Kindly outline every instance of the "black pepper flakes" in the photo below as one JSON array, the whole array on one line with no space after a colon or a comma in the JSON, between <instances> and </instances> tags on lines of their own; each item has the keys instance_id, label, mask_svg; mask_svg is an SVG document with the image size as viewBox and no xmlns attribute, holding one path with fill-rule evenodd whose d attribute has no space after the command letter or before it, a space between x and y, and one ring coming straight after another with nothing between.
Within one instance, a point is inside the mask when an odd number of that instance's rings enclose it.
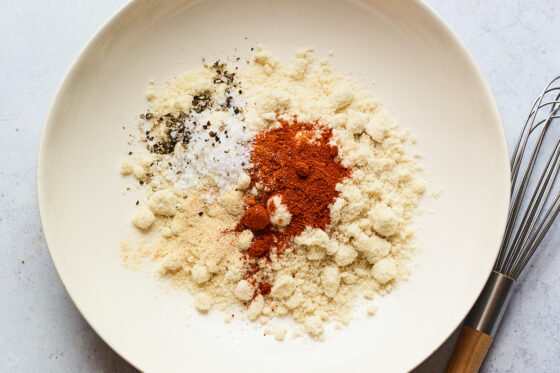
<instances>
[{"instance_id":1,"label":"black pepper flakes","mask_svg":"<svg viewBox=\"0 0 560 373\"><path fill-rule=\"evenodd\" d=\"M170 113L165 115L166 119L164 123L165 127L164 132L165 135L159 139L156 143L147 147L151 152L159 154L171 154L174 150L176 144L181 142L186 145L190 142L192 134L191 130L186 127L185 122L188 115L182 112L175 116ZM154 141L154 137L150 135L150 131L145 131L147 141ZM163 122L158 119L159 123Z\"/></svg>"},{"instance_id":2,"label":"black pepper flakes","mask_svg":"<svg viewBox=\"0 0 560 373\"><path fill-rule=\"evenodd\" d=\"M222 144L221 140L224 135L226 139L231 138L224 124L212 130L212 124L209 120L205 124L197 122L195 113L201 113L207 110L212 111L225 111L230 115L243 113L242 109L232 104L237 93L241 94L242 90L237 88L236 73L225 63L218 60L211 65L205 65L213 74L213 80L215 84L225 84L223 97L213 98L213 90L199 92L192 97L191 106L188 111L175 113L168 112L157 118L153 113L147 112L141 115L153 124L150 130L145 131L145 137L141 140L147 143L146 147L150 152L162 155L173 154L179 143L186 150L196 131L208 130L209 137L198 140L203 144L207 143L213 147L217 144ZM238 120L243 121L244 117L238 117ZM178 174L182 171L172 170Z\"/></svg>"},{"instance_id":3,"label":"black pepper flakes","mask_svg":"<svg viewBox=\"0 0 560 373\"><path fill-rule=\"evenodd\" d=\"M192 107L191 109L198 113L200 113L204 111L209 107L211 102L211 98L209 92L202 94L193 96L192 102L191 103Z\"/></svg>"}]
</instances>

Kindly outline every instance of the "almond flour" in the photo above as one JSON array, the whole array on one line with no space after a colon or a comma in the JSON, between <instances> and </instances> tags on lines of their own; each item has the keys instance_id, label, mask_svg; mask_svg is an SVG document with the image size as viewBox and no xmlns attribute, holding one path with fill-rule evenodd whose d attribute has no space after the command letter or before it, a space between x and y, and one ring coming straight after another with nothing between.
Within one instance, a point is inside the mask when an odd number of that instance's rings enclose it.
<instances>
[{"instance_id":1,"label":"almond flour","mask_svg":"<svg viewBox=\"0 0 560 373\"><path fill-rule=\"evenodd\" d=\"M160 232L160 241L154 245L135 248L123 243L122 258L130 267L144 259L154 263L159 274L177 286L186 287L194 297L196 307L201 313L217 309L225 312L229 323L232 308L241 305L247 318L265 325L272 319L288 316L302 326L291 333L296 338L303 331L312 338L323 340L325 323L349 324L358 297L370 301L377 294L386 294L410 274L409 260L417 245L414 237L413 220L417 205L425 189L420 166L408 150L413 138L404 130L395 125L382 106L370 93L335 72L327 62L313 63L312 49L299 50L294 61L287 63L277 60L264 47L258 47L249 64L236 69L222 62L190 72L174 80L158 93L151 85L146 93L151 105L141 126L151 153L139 160L127 159L122 164L121 173L133 175L145 184L148 201L147 206L139 206L133 222L138 229ZM251 199L269 192L260 184L251 185L251 147L255 135L278 127L294 118L332 130L331 145L338 148L337 160L351 172L344 180L336 185L336 196L328 210L329 224L322 229L307 227L283 248L271 247L266 257L256 258L254 264L248 264L246 258L255 238L250 229L236 230ZM280 195L273 195L264 206L273 228L279 232L289 228L294 216ZM286 337L286 329L275 322L264 329L280 341ZM306 165L298 165L297 174L304 179L309 171ZM371 302L366 313L373 316L378 307ZM301 141L316 141L311 137Z\"/></svg>"}]
</instances>

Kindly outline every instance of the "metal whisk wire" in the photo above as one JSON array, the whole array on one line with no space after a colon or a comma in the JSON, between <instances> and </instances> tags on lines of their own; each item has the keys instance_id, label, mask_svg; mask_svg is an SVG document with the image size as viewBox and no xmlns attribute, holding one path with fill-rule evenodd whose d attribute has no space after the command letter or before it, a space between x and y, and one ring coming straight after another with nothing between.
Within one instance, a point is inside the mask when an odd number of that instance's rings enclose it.
<instances>
[{"instance_id":1,"label":"metal whisk wire","mask_svg":"<svg viewBox=\"0 0 560 373\"><path fill-rule=\"evenodd\" d=\"M512 174L511 191L512 198L505 232L497 260L484 288L468 315L445 373L474 373L478 371L499 326L512 294L516 281L546 235L560 212L560 189L555 185L557 177L560 172L560 138L550 145L553 136L548 136L546 148L552 148L551 154L547 157L541 154L546 135L551 132L553 122L560 117L560 75L550 82L534 103L517 142L511 160L511 168Z\"/></svg>"},{"instance_id":2,"label":"metal whisk wire","mask_svg":"<svg viewBox=\"0 0 560 373\"><path fill-rule=\"evenodd\" d=\"M505 233L494 270L514 279L518 278L551 226L554 220L560 211L560 189L550 204L550 198L554 184L560 168L560 140L557 141L537 182L528 204L526 205L525 196L530 185L546 134L549 130L554 119L560 118L560 76L551 81L534 103L519 137L511 159L512 177L511 187L512 199ZM530 159L524 163L524 155L530 153Z\"/></svg>"}]
</instances>

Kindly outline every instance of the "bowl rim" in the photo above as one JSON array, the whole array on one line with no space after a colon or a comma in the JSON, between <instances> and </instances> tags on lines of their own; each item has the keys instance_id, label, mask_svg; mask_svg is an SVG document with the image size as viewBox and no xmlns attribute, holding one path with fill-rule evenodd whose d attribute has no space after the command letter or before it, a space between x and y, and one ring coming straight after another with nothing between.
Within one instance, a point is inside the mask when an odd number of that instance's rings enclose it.
<instances>
[{"instance_id":1,"label":"bowl rim","mask_svg":"<svg viewBox=\"0 0 560 373\"><path fill-rule=\"evenodd\" d=\"M66 89L91 46L103 37L106 32L119 23L120 19L131 9L142 4L145 0L129 0L119 8L94 32L77 54L70 66L64 74L60 83L53 96L46 115L41 132L38 147L36 167L36 191L39 216L44 238L52 261L56 271L70 299L81 315L100 338L116 353L135 368L141 371L139 364L134 358L118 348L110 340L86 315L79 304L75 300L60 270L60 259L49 244L49 236L48 225L46 221L44 204L45 195L42 177L44 165L44 160L47 156L46 143L52 132L54 113L61 100ZM488 103L493 112L500 136L500 143L496 153L507 158L509 164L509 150L505 130L494 95L481 69L465 44L445 20L434 9L423 0L409 0L412 6L416 6L441 28L457 47L465 58L467 63L471 66L476 77L479 81L488 99ZM436 352L449 338L462 323L483 289L484 283L478 290L475 297L471 300L469 308L465 310L457 321L454 329L449 331L445 338L431 350L428 355L410 367L410 371L416 369ZM502 241L507 220L507 213L501 221L497 223L501 227L499 239ZM508 207L510 203L511 192L508 186L505 191L505 196ZM506 176L509 181L511 177L510 168L506 167ZM498 255L499 245L495 248L494 262ZM492 267L488 271L488 277L492 271Z\"/></svg>"}]
</instances>

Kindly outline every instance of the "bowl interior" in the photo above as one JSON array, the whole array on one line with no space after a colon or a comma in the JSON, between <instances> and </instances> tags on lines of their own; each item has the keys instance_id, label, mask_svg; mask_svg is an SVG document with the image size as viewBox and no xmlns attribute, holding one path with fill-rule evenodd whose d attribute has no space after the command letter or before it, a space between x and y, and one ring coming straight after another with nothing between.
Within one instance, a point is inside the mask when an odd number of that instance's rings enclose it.
<instances>
[{"instance_id":1,"label":"bowl interior","mask_svg":"<svg viewBox=\"0 0 560 373\"><path fill-rule=\"evenodd\" d=\"M406 371L417 365L445 340L469 310L491 270L502 234L509 200L509 165L504 134L493 98L475 63L455 36L430 10L417 1L337 0L208 0L204 1L170 0L163 2L136 0L123 9L90 42L68 74L55 99L46 124L39 153L38 180L39 203L45 236L55 265L74 302L96 331L120 354L141 369L149 371L262 371L299 371L320 370L326 372L375 367L376 371ZM174 75L201 65L201 57L247 56L250 48L260 42L276 55L288 59L297 47L312 46L318 57L325 57L333 50L332 64L340 71L365 84L394 112L401 126L409 128L418 137L418 149L424 156L422 162L435 185L443 188L440 198L424 200L419 235L424 245L415 258L416 267L410 280L382 300L376 317L358 320L319 343L289 338L281 344L240 320L226 325L217 311L205 316L197 314L187 293L167 288L148 274L124 269L119 258L120 241L130 233L130 216L139 191L124 192L133 182L118 175L118 165L127 150L127 136L133 130L137 115L145 109L144 90L149 78L160 84Z\"/></svg>"}]
</instances>

